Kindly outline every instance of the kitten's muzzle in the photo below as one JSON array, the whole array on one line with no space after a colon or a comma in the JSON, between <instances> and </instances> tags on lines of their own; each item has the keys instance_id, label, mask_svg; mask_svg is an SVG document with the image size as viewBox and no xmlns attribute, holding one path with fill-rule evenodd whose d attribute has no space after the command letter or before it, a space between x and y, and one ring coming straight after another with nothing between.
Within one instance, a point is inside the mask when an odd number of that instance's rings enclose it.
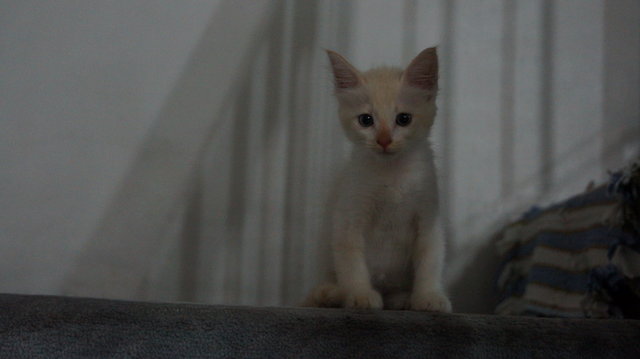
<instances>
[{"instance_id":1,"label":"kitten's muzzle","mask_svg":"<svg viewBox=\"0 0 640 359\"><path fill-rule=\"evenodd\" d=\"M392 142L391 136L382 134L381 135L377 137L377 144L382 147L382 149L386 152L387 149Z\"/></svg>"}]
</instances>

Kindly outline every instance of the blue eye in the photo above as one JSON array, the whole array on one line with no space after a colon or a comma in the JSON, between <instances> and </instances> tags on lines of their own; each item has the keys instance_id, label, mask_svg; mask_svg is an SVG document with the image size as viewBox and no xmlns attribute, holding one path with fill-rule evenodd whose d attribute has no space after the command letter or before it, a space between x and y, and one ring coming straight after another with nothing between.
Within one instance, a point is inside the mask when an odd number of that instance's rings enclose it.
<instances>
[{"instance_id":1,"label":"blue eye","mask_svg":"<svg viewBox=\"0 0 640 359\"><path fill-rule=\"evenodd\" d=\"M358 117L358 121L361 126L364 127L369 127L373 125L374 124L374 120L372 116L369 114L360 114Z\"/></svg>"},{"instance_id":2,"label":"blue eye","mask_svg":"<svg viewBox=\"0 0 640 359\"><path fill-rule=\"evenodd\" d=\"M411 123L412 119L412 115L407 113L399 113L396 117L396 124L403 127L407 126Z\"/></svg>"}]
</instances>

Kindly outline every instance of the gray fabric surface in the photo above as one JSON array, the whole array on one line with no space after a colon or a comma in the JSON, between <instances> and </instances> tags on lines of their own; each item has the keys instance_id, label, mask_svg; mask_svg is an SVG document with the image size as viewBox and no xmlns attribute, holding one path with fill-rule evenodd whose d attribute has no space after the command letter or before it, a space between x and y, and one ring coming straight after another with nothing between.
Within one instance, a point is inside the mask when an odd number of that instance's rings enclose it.
<instances>
[{"instance_id":1,"label":"gray fabric surface","mask_svg":"<svg viewBox=\"0 0 640 359\"><path fill-rule=\"evenodd\" d=\"M384 358L420 357L443 358L573 358L640 358L640 321L622 320L558 319L382 311L357 311L333 309L232 307L183 304L146 303L106 300L44 296L0 295L0 358L139 357L156 358L201 357L234 358L239 357L268 358L304 357L311 358L361 357Z\"/></svg>"}]
</instances>

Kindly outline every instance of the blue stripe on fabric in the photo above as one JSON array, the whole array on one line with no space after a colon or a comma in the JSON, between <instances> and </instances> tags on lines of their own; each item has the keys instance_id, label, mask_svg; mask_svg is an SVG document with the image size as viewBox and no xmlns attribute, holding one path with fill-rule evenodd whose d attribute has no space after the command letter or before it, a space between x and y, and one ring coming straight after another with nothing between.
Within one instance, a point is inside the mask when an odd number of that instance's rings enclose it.
<instances>
[{"instance_id":1,"label":"blue stripe on fabric","mask_svg":"<svg viewBox=\"0 0 640 359\"><path fill-rule=\"evenodd\" d=\"M549 317L571 318L575 318L586 317L583 311L579 309L577 310L564 310L561 308L546 306L544 304L536 303L531 302L523 299L523 306L521 311L511 314L518 315L528 316ZM498 305L502 305L501 301Z\"/></svg>"},{"instance_id":2,"label":"blue stripe on fabric","mask_svg":"<svg viewBox=\"0 0 640 359\"><path fill-rule=\"evenodd\" d=\"M540 245L565 251L580 251L595 247L607 247L616 239L626 234L616 228L606 227L602 226L579 232L566 233L554 232L542 232L537 235L535 241Z\"/></svg>"},{"instance_id":3,"label":"blue stripe on fabric","mask_svg":"<svg viewBox=\"0 0 640 359\"><path fill-rule=\"evenodd\" d=\"M556 232L541 232L534 236L535 237L522 245L515 247L504 256L506 262L517 258L529 256L537 246L542 245L551 248L556 248L560 250L578 252L589 248L598 247L607 248L617 241L629 241L633 239L632 235L615 227L602 226L580 231L568 233Z\"/></svg>"},{"instance_id":4,"label":"blue stripe on fabric","mask_svg":"<svg viewBox=\"0 0 640 359\"><path fill-rule=\"evenodd\" d=\"M533 266L527 279L529 283L534 283L548 286L558 290L574 293L586 293L588 290L590 275L589 271L582 273L574 273L565 271L561 269L541 266Z\"/></svg>"},{"instance_id":5,"label":"blue stripe on fabric","mask_svg":"<svg viewBox=\"0 0 640 359\"><path fill-rule=\"evenodd\" d=\"M533 252L536 247L542 245L551 248L555 248L562 250L575 252L575 256L581 256L580 251L590 248L595 248L599 247L606 248L618 243L622 243L637 240L633 235L618 228L603 227L599 227L584 232L566 233L541 233L532 240L524 245L515 248L505 255L505 259L499 264L499 273L502 273L511 260L529 257Z\"/></svg>"},{"instance_id":6,"label":"blue stripe on fabric","mask_svg":"<svg viewBox=\"0 0 640 359\"><path fill-rule=\"evenodd\" d=\"M593 205L607 203L615 199L615 196L609 193L607 186L600 186L589 192L577 195L559 203L544 207L533 206L526 212L522 215L521 220L530 221L534 220L547 212L559 209L573 209Z\"/></svg>"},{"instance_id":7,"label":"blue stripe on fabric","mask_svg":"<svg viewBox=\"0 0 640 359\"><path fill-rule=\"evenodd\" d=\"M589 288L590 276L590 270L583 273L574 273L565 271L561 269L541 266L534 266L526 276L522 276L507 282L499 297L500 302L510 297L522 297L524 294L528 285L532 283L543 285L561 291L569 293L587 293Z\"/></svg>"},{"instance_id":8,"label":"blue stripe on fabric","mask_svg":"<svg viewBox=\"0 0 640 359\"><path fill-rule=\"evenodd\" d=\"M534 304L526 302L523 312L523 315L532 316L550 317L571 318L577 318L586 316L582 311L563 310L558 308L552 308Z\"/></svg>"},{"instance_id":9,"label":"blue stripe on fabric","mask_svg":"<svg viewBox=\"0 0 640 359\"><path fill-rule=\"evenodd\" d=\"M598 187L587 193L586 193L572 197L559 205L565 208L577 208L598 203L606 203L616 198L608 192L608 187L603 185Z\"/></svg>"}]
</instances>

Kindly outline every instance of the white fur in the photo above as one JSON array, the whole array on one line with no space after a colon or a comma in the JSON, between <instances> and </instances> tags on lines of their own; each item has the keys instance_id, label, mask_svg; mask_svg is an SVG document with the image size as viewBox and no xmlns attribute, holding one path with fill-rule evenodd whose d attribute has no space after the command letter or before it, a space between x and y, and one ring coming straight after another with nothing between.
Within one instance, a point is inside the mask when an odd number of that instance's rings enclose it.
<instances>
[{"instance_id":1,"label":"white fur","mask_svg":"<svg viewBox=\"0 0 640 359\"><path fill-rule=\"evenodd\" d=\"M435 98L437 90L437 54L432 47L418 55L405 71L392 68L378 68L361 74L340 55L329 52L335 78L340 120L347 136L354 144L351 158L336 177L328 203L328 208L322 240L331 244L330 257L334 264L327 274L326 282L315 288L303 303L308 306L325 306L450 311L452 306L443 291L441 280L444 255L444 239L438 215L438 193L433 155L428 137L436 113ZM410 113L413 118L411 125L404 127L395 124L397 113ZM363 127L358 122L358 114L369 113L374 117L375 126ZM391 142L386 148L376 142L383 136L391 136Z\"/></svg>"}]
</instances>

